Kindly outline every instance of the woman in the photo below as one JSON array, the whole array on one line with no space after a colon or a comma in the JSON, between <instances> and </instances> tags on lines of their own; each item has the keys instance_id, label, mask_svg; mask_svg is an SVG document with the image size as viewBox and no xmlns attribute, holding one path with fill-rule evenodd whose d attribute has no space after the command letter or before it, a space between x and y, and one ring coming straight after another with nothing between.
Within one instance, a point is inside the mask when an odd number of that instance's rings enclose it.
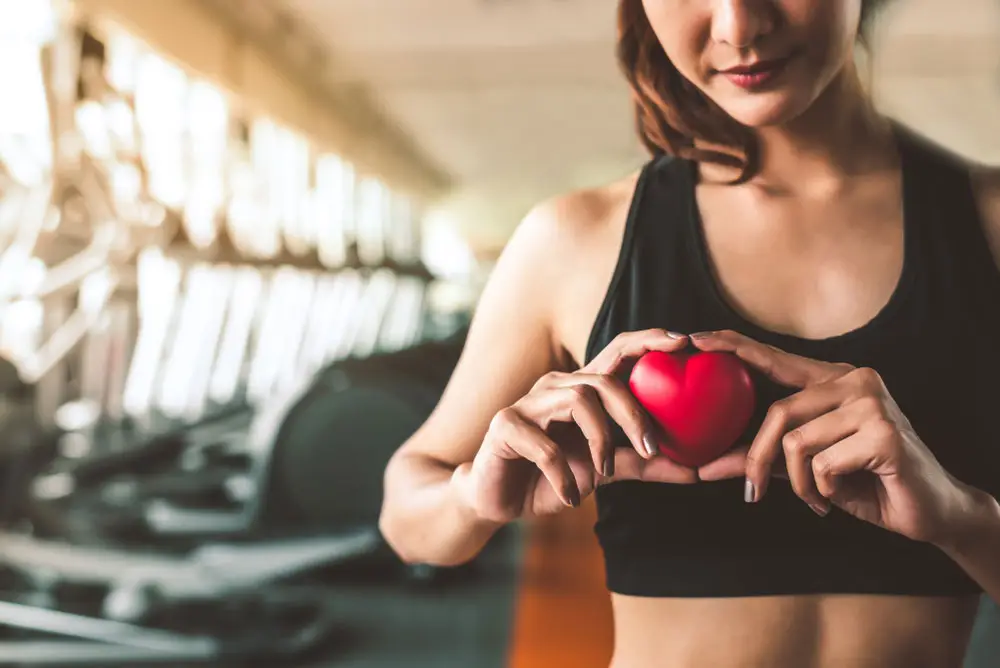
<instances>
[{"instance_id":1,"label":"woman","mask_svg":"<svg viewBox=\"0 0 1000 668\"><path fill-rule=\"evenodd\" d=\"M877 3L863 0L621 0L619 56L637 102L640 136L655 156L640 172L621 182L556 198L535 208L514 233L484 292L461 361L436 411L389 464L381 525L388 542L407 560L453 565L472 558L499 526L514 519L558 512L595 492L616 626L615 667L960 667L981 591L1000 598L1000 437L994 423L1000 356L1000 174L967 165L872 111L855 68L852 50ZM647 351L730 351L760 375L758 416L742 447L695 471L671 461L657 447L668 438L639 407L623 380L632 361Z\"/></svg>"}]
</instances>

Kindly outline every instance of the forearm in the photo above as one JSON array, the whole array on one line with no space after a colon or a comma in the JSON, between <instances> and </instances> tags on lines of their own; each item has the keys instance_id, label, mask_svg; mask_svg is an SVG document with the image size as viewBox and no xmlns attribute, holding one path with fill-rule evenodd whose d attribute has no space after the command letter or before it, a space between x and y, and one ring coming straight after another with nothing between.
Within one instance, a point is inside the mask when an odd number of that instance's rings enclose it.
<instances>
[{"instance_id":1,"label":"forearm","mask_svg":"<svg viewBox=\"0 0 1000 668\"><path fill-rule=\"evenodd\" d=\"M385 497L380 518L380 529L385 539L401 559L409 563L423 563L444 566L453 566L467 562L478 554L501 525L480 519L462 498L459 492L460 477L464 472L464 467L456 474L455 470L422 457L402 455L393 459L386 471L385 482Z\"/></svg>"},{"instance_id":2,"label":"forearm","mask_svg":"<svg viewBox=\"0 0 1000 668\"><path fill-rule=\"evenodd\" d=\"M979 490L970 490L969 522L958 530L953 538L940 547L947 554L975 580L994 601L1000 603L1000 503L990 495Z\"/></svg>"}]
</instances>

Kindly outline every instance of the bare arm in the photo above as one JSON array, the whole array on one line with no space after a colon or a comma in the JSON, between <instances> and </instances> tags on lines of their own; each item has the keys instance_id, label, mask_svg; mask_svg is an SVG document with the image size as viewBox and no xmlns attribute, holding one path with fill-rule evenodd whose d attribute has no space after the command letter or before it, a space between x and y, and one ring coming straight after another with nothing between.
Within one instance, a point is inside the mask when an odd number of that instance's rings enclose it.
<instances>
[{"instance_id":1,"label":"bare arm","mask_svg":"<svg viewBox=\"0 0 1000 668\"><path fill-rule=\"evenodd\" d=\"M997 500L978 490L970 490L970 518L966 530L961 532L954 544L945 547L944 551L984 588L985 592L996 601L1000 601L1000 507ZM1000 268L1000 168L985 168L975 173L975 182L979 208L998 268Z\"/></svg>"},{"instance_id":2,"label":"bare arm","mask_svg":"<svg viewBox=\"0 0 1000 668\"><path fill-rule=\"evenodd\" d=\"M388 543L406 561L449 565L460 564L473 558L500 526L480 520L457 495L456 470L473 460L496 413L525 395L539 378L559 366L559 358L552 334L552 312L558 286L567 278L558 258L560 218L559 206L551 204L538 207L520 224L495 267L479 301L461 357L440 402L423 426L396 452L385 472L385 493L379 526Z\"/></svg>"}]
</instances>

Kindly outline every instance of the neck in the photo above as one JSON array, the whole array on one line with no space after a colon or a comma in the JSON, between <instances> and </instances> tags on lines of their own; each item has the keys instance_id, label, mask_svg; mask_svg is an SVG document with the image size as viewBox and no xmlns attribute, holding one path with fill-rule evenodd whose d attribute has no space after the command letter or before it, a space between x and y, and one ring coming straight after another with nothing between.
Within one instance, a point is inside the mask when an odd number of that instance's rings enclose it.
<instances>
[{"instance_id":1,"label":"neck","mask_svg":"<svg viewBox=\"0 0 1000 668\"><path fill-rule=\"evenodd\" d=\"M788 190L801 191L800 184L810 184L809 190L824 192L836 188L851 176L882 168L893 160L891 129L873 107L864 92L853 66L846 67L806 112L785 125L763 128L757 132L760 150L760 171L754 180L764 186L773 184Z\"/></svg>"}]
</instances>

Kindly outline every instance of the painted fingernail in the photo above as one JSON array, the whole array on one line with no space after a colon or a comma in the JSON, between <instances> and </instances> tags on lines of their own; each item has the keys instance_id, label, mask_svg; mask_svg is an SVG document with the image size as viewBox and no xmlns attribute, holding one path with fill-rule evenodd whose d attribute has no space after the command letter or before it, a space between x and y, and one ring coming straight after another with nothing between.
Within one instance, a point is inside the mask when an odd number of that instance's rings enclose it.
<instances>
[{"instance_id":1,"label":"painted fingernail","mask_svg":"<svg viewBox=\"0 0 1000 668\"><path fill-rule=\"evenodd\" d=\"M825 507L817 504L809 504L809 506L815 513L821 517L825 517L829 512L829 507Z\"/></svg>"},{"instance_id":2,"label":"painted fingernail","mask_svg":"<svg viewBox=\"0 0 1000 668\"><path fill-rule=\"evenodd\" d=\"M690 334L690 338L695 339L704 339L709 337L713 335L713 332L709 331L703 332L698 332Z\"/></svg>"},{"instance_id":3,"label":"painted fingernail","mask_svg":"<svg viewBox=\"0 0 1000 668\"><path fill-rule=\"evenodd\" d=\"M612 451L607 457L604 463L604 468L603 475L606 477L613 477L615 473L615 461L614 452Z\"/></svg>"},{"instance_id":4,"label":"painted fingernail","mask_svg":"<svg viewBox=\"0 0 1000 668\"><path fill-rule=\"evenodd\" d=\"M580 505L581 501L579 489L575 485L571 485L566 489L566 494L570 507L576 508Z\"/></svg>"},{"instance_id":5,"label":"painted fingernail","mask_svg":"<svg viewBox=\"0 0 1000 668\"><path fill-rule=\"evenodd\" d=\"M745 483L744 492L744 501L747 503L751 503L755 502L755 488L753 483L750 479L746 479Z\"/></svg>"},{"instance_id":6,"label":"painted fingernail","mask_svg":"<svg viewBox=\"0 0 1000 668\"><path fill-rule=\"evenodd\" d=\"M658 449L653 439L649 434L645 434L642 439L643 445L647 453L650 457L654 456L658 453Z\"/></svg>"}]
</instances>

